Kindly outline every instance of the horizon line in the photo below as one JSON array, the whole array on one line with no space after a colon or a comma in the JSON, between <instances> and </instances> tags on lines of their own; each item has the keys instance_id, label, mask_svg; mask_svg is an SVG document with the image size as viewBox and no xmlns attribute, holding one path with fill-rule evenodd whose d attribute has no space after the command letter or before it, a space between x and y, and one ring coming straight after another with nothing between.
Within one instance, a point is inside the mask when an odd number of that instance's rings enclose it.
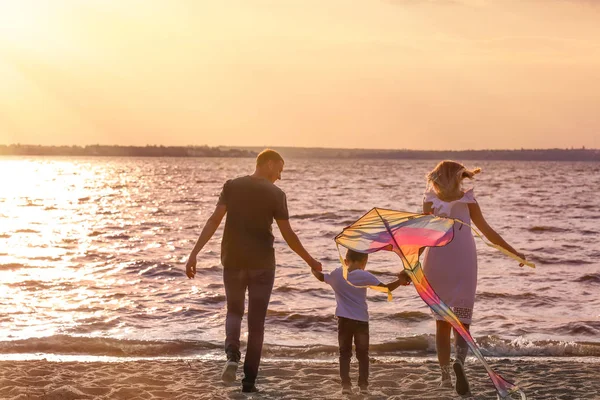
<instances>
[{"instance_id":1,"label":"horizon line","mask_svg":"<svg viewBox=\"0 0 600 400\"><path fill-rule=\"evenodd\" d=\"M588 151L600 151L600 148L589 148L585 146L577 147L572 146L565 148L558 147L536 148L527 148L523 147L510 149L511 148L457 149L422 149L400 148L383 149L385 148L335 147L305 146L286 146L264 145L217 145L213 146L205 144L172 145L156 144L135 145L105 144L87 144L83 145L71 144L54 144L50 145L34 144L13 143L11 144L0 144L0 146L9 147L44 147L48 148L53 147L78 147L82 148L95 146L100 147L143 147L187 148L202 147L206 147L216 149L222 148L231 149L290 149L313 150L330 150L353 151L371 151L386 152L403 151L426 152L469 152L502 151L575 151L579 151L583 150Z\"/></svg>"}]
</instances>

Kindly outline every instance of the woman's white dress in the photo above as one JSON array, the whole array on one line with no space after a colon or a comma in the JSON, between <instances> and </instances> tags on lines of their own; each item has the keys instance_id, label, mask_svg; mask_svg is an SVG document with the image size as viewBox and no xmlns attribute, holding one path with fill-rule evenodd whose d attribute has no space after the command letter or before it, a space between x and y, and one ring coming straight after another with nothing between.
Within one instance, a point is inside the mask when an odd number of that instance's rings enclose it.
<instances>
[{"instance_id":1,"label":"woman's white dress","mask_svg":"<svg viewBox=\"0 0 600 400\"><path fill-rule=\"evenodd\" d=\"M453 239L447 246L427 248L424 254L423 269L425 275L434 290L446 305L450 307L462 323L471 324L477 284L477 258L475 242L470 227L455 222ZM472 189L465 192L462 198L449 202L443 201L432 191L426 193L424 201L433 203L433 215L458 219L470 225L471 221L468 203L476 203ZM437 319L443 319L435 315Z\"/></svg>"}]
</instances>

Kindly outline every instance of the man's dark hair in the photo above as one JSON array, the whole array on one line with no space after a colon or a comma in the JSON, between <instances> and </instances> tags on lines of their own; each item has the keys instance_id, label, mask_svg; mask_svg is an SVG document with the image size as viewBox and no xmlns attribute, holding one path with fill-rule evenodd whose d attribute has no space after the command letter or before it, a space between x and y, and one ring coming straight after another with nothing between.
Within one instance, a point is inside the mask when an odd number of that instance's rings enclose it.
<instances>
[{"instance_id":1,"label":"man's dark hair","mask_svg":"<svg viewBox=\"0 0 600 400\"><path fill-rule=\"evenodd\" d=\"M346 255L346 259L349 261L358 262L362 262L368 260L368 254L364 253L360 253L356 251L348 249Z\"/></svg>"},{"instance_id":2,"label":"man's dark hair","mask_svg":"<svg viewBox=\"0 0 600 400\"><path fill-rule=\"evenodd\" d=\"M272 161L279 161L284 162L283 158L282 157L279 153L274 150L269 149L265 149L257 156L256 161L256 165L259 166L265 165L267 162Z\"/></svg>"}]
</instances>

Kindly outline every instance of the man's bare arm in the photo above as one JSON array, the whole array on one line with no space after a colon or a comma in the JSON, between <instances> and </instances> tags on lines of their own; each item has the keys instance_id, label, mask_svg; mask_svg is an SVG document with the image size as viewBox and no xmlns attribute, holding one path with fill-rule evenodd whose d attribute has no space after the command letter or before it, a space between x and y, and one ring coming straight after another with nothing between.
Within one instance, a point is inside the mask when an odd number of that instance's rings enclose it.
<instances>
[{"instance_id":1,"label":"man's bare arm","mask_svg":"<svg viewBox=\"0 0 600 400\"><path fill-rule=\"evenodd\" d=\"M207 221L193 249L186 264L186 274L190 279L194 278L196 271L196 258L199 253L206 244L212 237L218 228L227 211L226 206L219 203Z\"/></svg>"},{"instance_id":2,"label":"man's bare arm","mask_svg":"<svg viewBox=\"0 0 600 400\"><path fill-rule=\"evenodd\" d=\"M321 271L322 269L321 263L315 260L308 252L303 246L300 240L296 234L293 230L288 219L285 220L276 220L278 227L281 232L284 239L290 248L297 254L314 270Z\"/></svg>"}]
</instances>

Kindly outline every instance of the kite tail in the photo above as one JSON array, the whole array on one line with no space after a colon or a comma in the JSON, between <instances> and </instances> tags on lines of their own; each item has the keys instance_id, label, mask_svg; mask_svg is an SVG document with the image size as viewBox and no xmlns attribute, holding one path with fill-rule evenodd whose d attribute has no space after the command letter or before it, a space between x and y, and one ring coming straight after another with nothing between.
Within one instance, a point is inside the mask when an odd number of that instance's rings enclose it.
<instances>
[{"instance_id":1,"label":"kite tail","mask_svg":"<svg viewBox=\"0 0 600 400\"><path fill-rule=\"evenodd\" d=\"M430 308L439 315L447 322L462 336L473 353L482 363L496 389L499 399L509 399L512 393L519 393L522 400L526 399L525 395L517 386L503 378L492 370L483 356L470 333L464 326L449 307L443 302L435 292L427 280L422 270L421 264L417 263L415 267L411 269L406 268L406 271L411 279L419 295Z\"/></svg>"}]
</instances>

